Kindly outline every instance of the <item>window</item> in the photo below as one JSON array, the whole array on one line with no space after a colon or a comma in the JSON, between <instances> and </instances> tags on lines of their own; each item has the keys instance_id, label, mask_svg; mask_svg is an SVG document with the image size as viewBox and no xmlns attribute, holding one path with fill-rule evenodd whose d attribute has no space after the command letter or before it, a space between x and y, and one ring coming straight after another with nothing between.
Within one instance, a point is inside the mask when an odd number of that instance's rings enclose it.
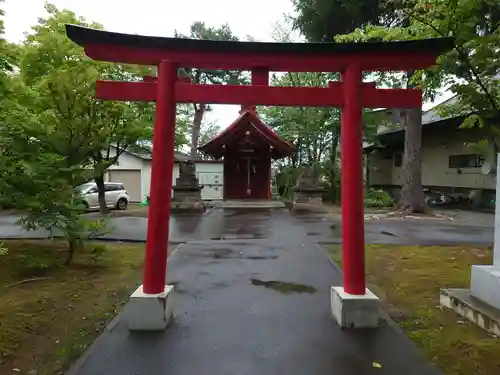
<instances>
[{"instance_id":1,"label":"window","mask_svg":"<svg viewBox=\"0 0 500 375\"><path fill-rule=\"evenodd\" d=\"M402 165L402 154L400 153L398 153L394 155L394 166L397 167L401 167Z\"/></svg>"},{"instance_id":2,"label":"window","mask_svg":"<svg viewBox=\"0 0 500 375\"><path fill-rule=\"evenodd\" d=\"M123 184L105 184L105 191L116 191L125 190L123 186Z\"/></svg>"},{"instance_id":3,"label":"window","mask_svg":"<svg viewBox=\"0 0 500 375\"><path fill-rule=\"evenodd\" d=\"M480 155L476 154L466 154L464 155L451 155L449 158L449 168L453 169L470 168L481 168L484 162L484 158Z\"/></svg>"},{"instance_id":4,"label":"window","mask_svg":"<svg viewBox=\"0 0 500 375\"><path fill-rule=\"evenodd\" d=\"M95 184L93 183L87 183L80 185L76 187L76 191L80 194L84 194L88 193L88 192L91 188L95 186Z\"/></svg>"}]
</instances>

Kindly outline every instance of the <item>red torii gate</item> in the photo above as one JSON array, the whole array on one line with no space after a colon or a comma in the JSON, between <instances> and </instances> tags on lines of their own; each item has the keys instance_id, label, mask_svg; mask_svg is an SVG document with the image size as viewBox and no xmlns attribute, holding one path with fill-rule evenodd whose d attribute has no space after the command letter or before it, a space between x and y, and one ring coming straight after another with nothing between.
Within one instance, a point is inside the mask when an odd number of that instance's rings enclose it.
<instances>
[{"instance_id":1,"label":"red torii gate","mask_svg":"<svg viewBox=\"0 0 500 375\"><path fill-rule=\"evenodd\" d=\"M151 185L143 290L147 295L164 293L165 285L173 160L176 103L236 104L242 105L341 107L342 195L342 226L344 289L347 294L365 295L362 147L362 109L386 107L408 108L421 106L421 91L417 89L379 89L372 83L362 83L362 73L369 71L405 71L422 69L434 64L439 55L453 47L453 38L390 42L348 43L268 43L214 41L140 36L108 32L71 25L66 25L67 34L72 41L84 47L86 54L92 59L110 62L158 66L158 77L148 77L142 82L126 82L98 81L96 85L97 98L108 100L133 101L156 101L156 116L154 130ZM252 72L252 85L209 85L193 84L178 76L177 70L182 67L215 70L244 70ZM283 72L342 72L342 82L330 82L327 88L305 87L269 87L269 75L270 71Z\"/></svg>"}]
</instances>

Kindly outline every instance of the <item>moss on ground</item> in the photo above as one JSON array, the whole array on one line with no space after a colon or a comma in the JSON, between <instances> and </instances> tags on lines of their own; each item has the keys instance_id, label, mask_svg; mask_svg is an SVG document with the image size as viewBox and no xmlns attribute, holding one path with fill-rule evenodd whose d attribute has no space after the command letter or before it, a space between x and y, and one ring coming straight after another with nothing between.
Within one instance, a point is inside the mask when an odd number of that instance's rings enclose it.
<instances>
[{"instance_id":1,"label":"moss on ground","mask_svg":"<svg viewBox=\"0 0 500 375\"><path fill-rule=\"evenodd\" d=\"M63 372L71 363L79 357L120 309L139 282L144 254L144 245L104 244L97 245L99 255L96 259L95 244L91 248L76 254L73 262L67 267L62 266L67 250L66 243L59 241L19 241L3 241L9 253L0 257L0 354L0 373L11 373L17 371L21 373L56 374Z\"/></svg>"},{"instance_id":2,"label":"moss on ground","mask_svg":"<svg viewBox=\"0 0 500 375\"><path fill-rule=\"evenodd\" d=\"M500 339L491 335L447 309L442 309L439 305L440 288L470 288L470 269L472 264L492 264L492 252L490 248L465 246L415 246L367 245L366 250L367 281L370 287L381 299L387 311L417 345L421 347L428 358L432 360L449 375L487 375L500 374ZM327 246L330 256L342 266L341 246Z\"/></svg>"}]
</instances>

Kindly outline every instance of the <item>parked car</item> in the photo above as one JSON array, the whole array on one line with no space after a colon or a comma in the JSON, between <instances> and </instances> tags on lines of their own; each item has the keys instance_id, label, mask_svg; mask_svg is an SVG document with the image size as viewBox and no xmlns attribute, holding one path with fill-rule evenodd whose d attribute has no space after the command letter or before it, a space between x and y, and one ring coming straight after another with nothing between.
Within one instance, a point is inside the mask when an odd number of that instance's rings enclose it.
<instances>
[{"instance_id":1,"label":"parked car","mask_svg":"<svg viewBox=\"0 0 500 375\"><path fill-rule=\"evenodd\" d=\"M108 208L115 208L120 210L124 210L128 207L129 197L127 191L122 183L112 182L104 182L106 203ZM77 188L78 193L80 194L87 209L99 209L99 205L97 184L94 182L90 182L79 186Z\"/></svg>"}]
</instances>

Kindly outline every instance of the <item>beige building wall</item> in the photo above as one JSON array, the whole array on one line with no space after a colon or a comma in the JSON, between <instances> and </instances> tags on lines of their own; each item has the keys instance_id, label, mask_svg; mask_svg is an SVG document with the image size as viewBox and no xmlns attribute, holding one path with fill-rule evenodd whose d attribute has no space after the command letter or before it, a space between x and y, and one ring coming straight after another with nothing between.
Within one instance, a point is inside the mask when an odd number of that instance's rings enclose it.
<instances>
[{"instance_id":1,"label":"beige building wall","mask_svg":"<svg viewBox=\"0 0 500 375\"><path fill-rule=\"evenodd\" d=\"M388 157L384 155L381 151L375 151L368 157L370 158L369 169L369 181L370 185L388 185L392 184L392 174L394 161L393 157Z\"/></svg>"},{"instance_id":2,"label":"beige building wall","mask_svg":"<svg viewBox=\"0 0 500 375\"><path fill-rule=\"evenodd\" d=\"M472 154L475 153L469 150L464 146L468 142L473 142L482 139L481 135L476 132L467 130L457 130L449 133L432 135L424 137L423 145L422 176L422 184L425 186L432 186L453 187L477 189L495 189L496 174L490 174L486 175L481 172L481 168L464 168L460 170L449 168L449 156L456 155ZM395 167L395 155L390 159L385 159L377 154L370 159L370 184L375 185L401 185L403 181L403 166Z\"/></svg>"}]
</instances>

